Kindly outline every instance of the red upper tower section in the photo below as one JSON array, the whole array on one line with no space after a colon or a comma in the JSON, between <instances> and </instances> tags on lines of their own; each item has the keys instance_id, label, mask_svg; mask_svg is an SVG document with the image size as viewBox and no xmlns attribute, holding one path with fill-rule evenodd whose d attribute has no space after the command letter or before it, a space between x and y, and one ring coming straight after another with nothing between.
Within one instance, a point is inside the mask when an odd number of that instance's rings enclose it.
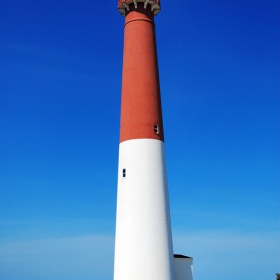
<instances>
[{"instance_id":1,"label":"red upper tower section","mask_svg":"<svg viewBox=\"0 0 280 280\"><path fill-rule=\"evenodd\" d=\"M160 11L159 0L120 0L118 6L121 13L125 15L124 49L123 58L122 89L121 115L120 134L120 142L135 139L154 139L164 141L160 91L157 54L155 32L154 15Z\"/></svg>"},{"instance_id":2,"label":"red upper tower section","mask_svg":"<svg viewBox=\"0 0 280 280\"><path fill-rule=\"evenodd\" d=\"M124 15L125 15L125 10L129 11L129 5L132 4L133 4L136 9L138 5L138 3L144 3L144 8L146 9L148 5L149 4L151 8L149 9L154 12L155 16L160 10L160 0L119 0L118 3L118 8L121 14Z\"/></svg>"}]
</instances>

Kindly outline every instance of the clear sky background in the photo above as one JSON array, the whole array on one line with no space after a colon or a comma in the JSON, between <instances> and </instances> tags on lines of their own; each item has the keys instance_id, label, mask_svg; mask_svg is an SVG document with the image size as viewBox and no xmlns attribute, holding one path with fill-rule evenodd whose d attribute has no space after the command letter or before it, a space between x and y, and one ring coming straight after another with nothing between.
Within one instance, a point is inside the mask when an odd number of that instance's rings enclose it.
<instances>
[{"instance_id":1,"label":"clear sky background","mask_svg":"<svg viewBox=\"0 0 280 280\"><path fill-rule=\"evenodd\" d=\"M0 280L111 280L113 273L113 265L121 84L124 18L117 12L117 1L61 1L0 0L0 60L1 172L0 211ZM280 91L280 4L279 0L218 0L172 1L162 0L162 10L156 18L156 27L167 158L174 252L194 257L194 280L266 280L275 279L275 273L280 271L280 214L280 129L279 95Z\"/></svg>"}]
</instances>

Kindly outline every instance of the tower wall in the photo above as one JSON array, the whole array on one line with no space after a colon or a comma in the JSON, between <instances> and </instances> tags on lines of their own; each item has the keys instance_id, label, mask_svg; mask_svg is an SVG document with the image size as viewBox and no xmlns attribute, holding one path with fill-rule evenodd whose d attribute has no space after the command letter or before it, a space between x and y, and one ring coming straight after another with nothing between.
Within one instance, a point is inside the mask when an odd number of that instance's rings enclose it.
<instances>
[{"instance_id":1,"label":"tower wall","mask_svg":"<svg viewBox=\"0 0 280 280\"><path fill-rule=\"evenodd\" d=\"M123 1L119 1L119 7L125 16L124 48L123 63L121 113L119 158L118 181L117 211L115 249L114 280L175 280L173 252L169 207L164 142L157 57L154 18L155 8L159 8L158 1Z\"/></svg>"},{"instance_id":2,"label":"tower wall","mask_svg":"<svg viewBox=\"0 0 280 280\"><path fill-rule=\"evenodd\" d=\"M114 280L137 280L148 279L169 280L174 279L173 262L173 254L171 234L168 195L165 161L164 144L162 141L153 139L139 139L125 141L120 144L119 158L118 187L117 223L116 232L115 261ZM125 178L124 175L123 170L125 170Z\"/></svg>"},{"instance_id":3,"label":"tower wall","mask_svg":"<svg viewBox=\"0 0 280 280\"><path fill-rule=\"evenodd\" d=\"M148 6L145 10L144 3L139 3L136 9L133 4L129 4L129 11L126 12L125 20L124 43L123 64L122 87L121 119L120 138L120 142L131 139L148 138L153 139L164 140L161 106L159 80L155 34L154 15ZM156 123L159 127L159 133L155 135L153 127Z\"/></svg>"}]
</instances>

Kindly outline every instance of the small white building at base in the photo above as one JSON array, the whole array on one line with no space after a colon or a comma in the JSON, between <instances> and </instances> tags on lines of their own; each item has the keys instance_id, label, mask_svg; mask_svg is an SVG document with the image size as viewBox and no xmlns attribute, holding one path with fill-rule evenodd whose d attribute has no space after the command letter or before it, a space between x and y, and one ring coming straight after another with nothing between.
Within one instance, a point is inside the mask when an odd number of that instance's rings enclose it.
<instances>
[{"instance_id":1,"label":"small white building at base","mask_svg":"<svg viewBox=\"0 0 280 280\"><path fill-rule=\"evenodd\" d=\"M174 254L174 264L175 276L175 280L193 280L193 258L187 256L176 254Z\"/></svg>"}]
</instances>

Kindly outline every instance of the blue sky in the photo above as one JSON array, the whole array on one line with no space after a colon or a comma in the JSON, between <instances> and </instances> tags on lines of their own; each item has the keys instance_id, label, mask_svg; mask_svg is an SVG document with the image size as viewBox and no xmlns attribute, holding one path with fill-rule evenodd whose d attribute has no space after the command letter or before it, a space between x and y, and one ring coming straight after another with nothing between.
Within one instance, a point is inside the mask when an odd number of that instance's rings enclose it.
<instances>
[{"instance_id":1,"label":"blue sky","mask_svg":"<svg viewBox=\"0 0 280 280\"><path fill-rule=\"evenodd\" d=\"M124 18L118 14L116 1L98 3L94 1L49 1L11 0L0 2L0 72L0 132L1 166L0 213L0 278L4 280L63 280L86 279L112 280L114 243L120 105ZM279 0L182 1L177 3L162 0L162 10L156 18L157 41L165 133L174 251L194 258L194 280L240 279L271 280L280 270L279 222L280 198L280 137L279 122L280 62L279 49L280 37Z\"/></svg>"}]
</instances>

